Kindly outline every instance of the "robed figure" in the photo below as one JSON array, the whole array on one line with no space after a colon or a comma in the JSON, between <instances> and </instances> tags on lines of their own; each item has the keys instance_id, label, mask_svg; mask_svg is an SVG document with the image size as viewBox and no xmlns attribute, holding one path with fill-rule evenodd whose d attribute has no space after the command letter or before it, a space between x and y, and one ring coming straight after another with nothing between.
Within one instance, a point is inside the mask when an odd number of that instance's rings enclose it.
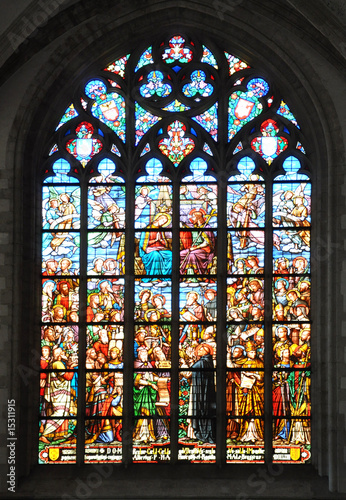
<instances>
[{"instance_id":1,"label":"robed figure","mask_svg":"<svg viewBox=\"0 0 346 500\"><path fill-rule=\"evenodd\" d=\"M213 350L212 347L205 343L197 346L196 353L198 360L191 366L194 370L192 372L189 407L189 413L192 417L190 420L190 424L193 429L196 438L200 441L212 444L216 442L216 424L215 420L216 414L216 394L214 376L214 367L212 355Z\"/></svg>"},{"instance_id":2,"label":"robed figure","mask_svg":"<svg viewBox=\"0 0 346 500\"><path fill-rule=\"evenodd\" d=\"M213 232L204 228L210 216L206 216L203 209L197 210L191 210L191 217L190 219L195 229L190 232L187 231L181 232L181 242L182 248L180 252L180 274L208 274L212 266L213 259L215 255L216 242L215 237Z\"/></svg>"},{"instance_id":3,"label":"robed figure","mask_svg":"<svg viewBox=\"0 0 346 500\"><path fill-rule=\"evenodd\" d=\"M170 215L166 213L158 213L155 217L152 223L147 226L150 231L142 233L139 244L139 254L142 260L147 275L169 275L172 271L172 252L170 248L170 244L167 238L167 233L161 230L161 228L168 226L171 221Z\"/></svg>"}]
</instances>

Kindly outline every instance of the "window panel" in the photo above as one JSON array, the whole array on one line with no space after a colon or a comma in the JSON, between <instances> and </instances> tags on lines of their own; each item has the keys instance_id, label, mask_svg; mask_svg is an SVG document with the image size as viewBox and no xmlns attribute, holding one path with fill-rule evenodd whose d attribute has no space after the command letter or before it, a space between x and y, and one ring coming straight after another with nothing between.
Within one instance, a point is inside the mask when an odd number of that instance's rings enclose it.
<instances>
[{"instance_id":1,"label":"window panel","mask_svg":"<svg viewBox=\"0 0 346 500\"><path fill-rule=\"evenodd\" d=\"M42 190L42 225L43 229L55 229L60 230L79 229L80 225L80 189L73 186L44 186Z\"/></svg>"},{"instance_id":2,"label":"window panel","mask_svg":"<svg viewBox=\"0 0 346 500\"><path fill-rule=\"evenodd\" d=\"M307 365L305 367L310 366L311 348L310 349L311 328L309 323L292 323L294 324L287 323L283 324L277 324L273 326L273 363L275 367L294 366L295 363Z\"/></svg>"},{"instance_id":3,"label":"window panel","mask_svg":"<svg viewBox=\"0 0 346 500\"><path fill-rule=\"evenodd\" d=\"M147 368L170 368L171 364L171 326L164 324L156 324L155 323L148 325L135 325L134 346L134 364L135 368L139 364L144 363Z\"/></svg>"},{"instance_id":4,"label":"window panel","mask_svg":"<svg viewBox=\"0 0 346 500\"><path fill-rule=\"evenodd\" d=\"M248 231L244 229L243 231L233 231L228 233L227 260L227 269L229 273L242 275L245 274L262 274L264 266L264 253L265 231L255 230Z\"/></svg>"},{"instance_id":5,"label":"window panel","mask_svg":"<svg viewBox=\"0 0 346 500\"><path fill-rule=\"evenodd\" d=\"M45 384L41 402L41 416L47 419L51 418L55 421L58 417L63 418L74 416L77 414L77 389L78 375L76 371L61 371L61 368L64 368L64 364L61 362L53 362L53 369L56 371L42 372L40 374L40 378ZM47 424L43 432L43 436L50 433L49 425Z\"/></svg>"},{"instance_id":6,"label":"window panel","mask_svg":"<svg viewBox=\"0 0 346 500\"><path fill-rule=\"evenodd\" d=\"M78 275L79 273L80 251L79 246L79 233L68 231L61 231L57 232L44 232L42 235L42 262L43 276L74 275ZM61 255L67 254L71 257L61 257L60 251L62 247L67 250Z\"/></svg>"},{"instance_id":7,"label":"window panel","mask_svg":"<svg viewBox=\"0 0 346 500\"><path fill-rule=\"evenodd\" d=\"M230 320L239 318L251 320L260 321L264 319L264 279L241 277L231 277L227 279L227 319Z\"/></svg>"},{"instance_id":8,"label":"window panel","mask_svg":"<svg viewBox=\"0 0 346 500\"><path fill-rule=\"evenodd\" d=\"M88 237L88 250L87 271L88 275L103 275L108 276L125 274L125 234L120 231L116 233L106 232L89 232Z\"/></svg>"},{"instance_id":9,"label":"window panel","mask_svg":"<svg viewBox=\"0 0 346 500\"><path fill-rule=\"evenodd\" d=\"M76 434L77 428L75 419L53 419L41 420L39 423L40 428L39 433L38 464L61 464L76 463Z\"/></svg>"},{"instance_id":10,"label":"window panel","mask_svg":"<svg viewBox=\"0 0 346 500\"><path fill-rule=\"evenodd\" d=\"M273 231L273 254L274 264L279 259L288 259L291 266L294 270L298 262L298 270L293 272L304 273L309 272L310 266L310 229L300 228L296 229L285 229ZM304 267L303 262L305 262Z\"/></svg>"},{"instance_id":11,"label":"window panel","mask_svg":"<svg viewBox=\"0 0 346 500\"><path fill-rule=\"evenodd\" d=\"M171 227L172 213L172 190L171 186L167 184L151 185L142 185L142 184L137 187L136 193L137 192L135 203L135 228L144 228L146 227L155 220L155 214L163 213L167 214L167 220L159 227Z\"/></svg>"},{"instance_id":12,"label":"window panel","mask_svg":"<svg viewBox=\"0 0 346 500\"><path fill-rule=\"evenodd\" d=\"M255 437L262 434L264 427L264 420L256 418L252 419L233 418L227 420L227 442L226 459L227 463L264 463L265 454L264 456L265 449L262 440ZM238 437L242 434L252 436L253 439L247 441L244 437L240 443Z\"/></svg>"},{"instance_id":13,"label":"window panel","mask_svg":"<svg viewBox=\"0 0 346 500\"><path fill-rule=\"evenodd\" d=\"M87 419L85 423L85 463L114 462L122 462L122 439L121 435L122 429L122 419L112 418L105 419ZM112 407L111 411L115 413L120 413L121 408L115 406L116 401Z\"/></svg>"},{"instance_id":14,"label":"window panel","mask_svg":"<svg viewBox=\"0 0 346 500\"><path fill-rule=\"evenodd\" d=\"M217 223L217 186L210 184L181 184L180 191L180 223L181 227L190 227L195 225L198 220L194 215L197 212L204 214L203 227L209 228L216 227Z\"/></svg>"},{"instance_id":15,"label":"window panel","mask_svg":"<svg viewBox=\"0 0 346 500\"><path fill-rule=\"evenodd\" d=\"M180 245L182 249L180 251L180 273L184 275L209 275L216 274L217 258L217 248L216 244L217 240L217 233L204 228L205 221L204 214L200 211L194 213L194 217L196 226L196 230L190 230L186 229L184 232L180 232Z\"/></svg>"},{"instance_id":16,"label":"window panel","mask_svg":"<svg viewBox=\"0 0 346 500\"><path fill-rule=\"evenodd\" d=\"M65 361L71 358L74 362L78 361L78 351L79 329L76 325L46 325L41 328L41 366L40 364L41 369L47 369L51 368L50 364L52 359L53 349L62 348L66 357Z\"/></svg>"},{"instance_id":17,"label":"window panel","mask_svg":"<svg viewBox=\"0 0 346 500\"><path fill-rule=\"evenodd\" d=\"M99 185L96 187L89 187L88 210L89 222L88 227L93 228L97 227L100 229L106 229L110 227L117 229L123 229L125 226L125 189L121 186L115 186Z\"/></svg>"},{"instance_id":18,"label":"window panel","mask_svg":"<svg viewBox=\"0 0 346 500\"><path fill-rule=\"evenodd\" d=\"M86 318L87 322L99 322L103 321L116 322L120 322L124 320L124 279L110 279L103 278L99 279L93 278L95 279L88 279L87 284L88 294L87 299Z\"/></svg>"},{"instance_id":19,"label":"window panel","mask_svg":"<svg viewBox=\"0 0 346 500\"><path fill-rule=\"evenodd\" d=\"M96 368L101 369L104 365L106 368L117 369L123 369L123 353L124 331L124 327L116 324L89 324L86 329L86 368Z\"/></svg>"},{"instance_id":20,"label":"window panel","mask_svg":"<svg viewBox=\"0 0 346 500\"><path fill-rule=\"evenodd\" d=\"M295 226L310 226L311 218L311 188L310 184L304 183L275 183L273 187L273 224L276 226L282 226L286 227Z\"/></svg>"},{"instance_id":21,"label":"window panel","mask_svg":"<svg viewBox=\"0 0 346 500\"><path fill-rule=\"evenodd\" d=\"M307 463L311 462L311 423L310 419L299 419L293 418L287 422L285 419L278 419L274 420L273 429L275 435L276 430L284 429L280 432L286 432L288 438L284 441L275 439L273 441L273 462L289 463L293 464L302 463Z\"/></svg>"},{"instance_id":22,"label":"window panel","mask_svg":"<svg viewBox=\"0 0 346 500\"><path fill-rule=\"evenodd\" d=\"M134 420L133 453L132 455L134 463L152 463L169 462L171 454L170 445L169 420L160 418L154 419L140 418ZM155 436L161 436L158 438Z\"/></svg>"},{"instance_id":23,"label":"window panel","mask_svg":"<svg viewBox=\"0 0 346 500\"><path fill-rule=\"evenodd\" d=\"M135 303L134 316L136 320L145 322L154 323L159 321L164 322L170 321L172 313L171 281L164 281L160 280L148 281L145 279L135 281Z\"/></svg>"},{"instance_id":24,"label":"window panel","mask_svg":"<svg viewBox=\"0 0 346 500\"><path fill-rule=\"evenodd\" d=\"M264 226L265 202L265 192L263 184L254 184L250 183L244 184L233 184L233 183L228 186L228 215L233 227L241 228L252 227L250 228L262 227ZM252 177L257 178L254 174Z\"/></svg>"},{"instance_id":25,"label":"window panel","mask_svg":"<svg viewBox=\"0 0 346 500\"><path fill-rule=\"evenodd\" d=\"M123 381L123 376L122 372L108 371L106 369L107 362L104 363L104 358L98 356L94 366L99 370L94 372L91 371L86 373L86 407L85 414L87 419L91 419L91 426L94 432L89 431L90 435L96 432L94 427L95 417L104 417L106 416L113 417L121 415L122 411ZM100 421L100 423L107 425L106 421ZM106 368L102 371L101 372L99 367ZM104 432L99 429L98 430L101 434ZM102 436L98 441L103 441ZM107 442L106 436L103 442Z\"/></svg>"}]
</instances>

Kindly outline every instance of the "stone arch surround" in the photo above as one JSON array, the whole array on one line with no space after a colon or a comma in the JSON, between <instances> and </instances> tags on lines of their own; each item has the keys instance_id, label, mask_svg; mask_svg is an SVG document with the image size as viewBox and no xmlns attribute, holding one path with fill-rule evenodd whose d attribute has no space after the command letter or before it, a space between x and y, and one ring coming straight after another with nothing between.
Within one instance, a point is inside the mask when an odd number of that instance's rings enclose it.
<instances>
[{"instance_id":1,"label":"stone arch surround","mask_svg":"<svg viewBox=\"0 0 346 500\"><path fill-rule=\"evenodd\" d=\"M256 467L231 467L221 471L210 470L210 480L204 480L206 468L190 467L149 469L150 479L144 469L134 468L129 472L114 468L113 478L103 478L101 488L89 486L92 498L111 498L115 495L113 483L118 474L123 478L117 497L123 499L125 491L132 495L128 498L167 498L167 494L193 498L276 498L281 494L286 498L338 498L327 493L327 481L318 478L317 473L327 476L330 491L346 492L344 447L346 407L344 353L345 339L342 334L343 285L342 262L344 221L343 192L345 168L342 106L338 98L346 88L341 46L333 39L333 43L297 12L278 2L264 2L264 16L256 3L251 12L240 3L232 10L221 12L203 2L146 2L144 7L135 1L126 8L123 4L102 15L101 2L77 23L70 20L70 28L61 33L69 13L63 11L46 23L17 53L20 64L12 62L1 96L16 99L1 140L3 152L1 172L4 182L2 203L1 266L3 270L1 322L8 340L3 345L6 373L3 385L4 400L14 397L17 401L17 423L24 441L18 445L18 475L27 476L18 490L18 498L56 498L56 490L49 492L48 481L57 480L61 473L57 470L46 473L35 467L35 411L37 404L38 377L33 370L35 363L37 321L34 312L38 302L31 291L39 270L32 262L37 254L37 217L34 200L37 193L36 173L57 117L62 114L78 81L105 62L135 48L138 42L148 40L157 26L162 32L168 27L197 30L215 39L251 64L269 73L282 91L306 134L307 151L315 168L315 222L313 256L314 261L315 313L313 320L316 338L313 348L315 361L314 372L313 423L314 467L308 468L292 466L267 472L269 479L262 478ZM77 497L76 477L87 484L91 469L67 469L66 492ZM185 490L179 470L185 475L195 471ZM41 43L45 33L51 32L47 48ZM18 365L28 369L26 376L18 372ZM153 495L158 483L164 494ZM139 480L135 484L130 480L135 474Z\"/></svg>"}]
</instances>

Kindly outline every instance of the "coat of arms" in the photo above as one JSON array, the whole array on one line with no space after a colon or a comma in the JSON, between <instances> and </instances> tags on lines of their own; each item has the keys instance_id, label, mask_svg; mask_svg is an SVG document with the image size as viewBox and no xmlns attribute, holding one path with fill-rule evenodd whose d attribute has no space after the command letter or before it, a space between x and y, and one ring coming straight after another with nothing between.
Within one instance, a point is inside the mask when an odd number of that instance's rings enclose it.
<instances>
[{"instance_id":1,"label":"coat of arms","mask_svg":"<svg viewBox=\"0 0 346 500\"><path fill-rule=\"evenodd\" d=\"M300 448L291 448L290 451L290 456L293 461L297 461L300 460L301 452L300 453Z\"/></svg>"},{"instance_id":2,"label":"coat of arms","mask_svg":"<svg viewBox=\"0 0 346 500\"><path fill-rule=\"evenodd\" d=\"M59 459L60 451L60 449L58 448L49 448L49 458L51 461L55 461Z\"/></svg>"},{"instance_id":3,"label":"coat of arms","mask_svg":"<svg viewBox=\"0 0 346 500\"><path fill-rule=\"evenodd\" d=\"M235 108L234 113L237 118L241 120L246 119L251 113L255 104L254 102L247 100L243 98L240 98Z\"/></svg>"}]
</instances>

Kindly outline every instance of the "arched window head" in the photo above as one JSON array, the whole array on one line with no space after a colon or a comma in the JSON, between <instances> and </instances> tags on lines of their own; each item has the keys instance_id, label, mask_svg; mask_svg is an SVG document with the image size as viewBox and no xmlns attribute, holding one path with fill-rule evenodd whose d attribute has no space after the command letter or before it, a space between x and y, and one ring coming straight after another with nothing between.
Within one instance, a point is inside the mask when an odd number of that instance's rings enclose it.
<instances>
[{"instance_id":1,"label":"arched window head","mask_svg":"<svg viewBox=\"0 0 346 500\"><path fill-rule=\"evenodd\" d=\"M42 274L40 406L39 411L39 463L111 462L140 463L180 462L221 464L265 462L303 463L310 461L310 287L310 251L311 199L310 166L304 150L304 139L298 122L272 78L209 40L185 33L172 33L100 66L100 71L87 76L76 89L56 127L42 170Z\"/></svg>"}]
</instances>

